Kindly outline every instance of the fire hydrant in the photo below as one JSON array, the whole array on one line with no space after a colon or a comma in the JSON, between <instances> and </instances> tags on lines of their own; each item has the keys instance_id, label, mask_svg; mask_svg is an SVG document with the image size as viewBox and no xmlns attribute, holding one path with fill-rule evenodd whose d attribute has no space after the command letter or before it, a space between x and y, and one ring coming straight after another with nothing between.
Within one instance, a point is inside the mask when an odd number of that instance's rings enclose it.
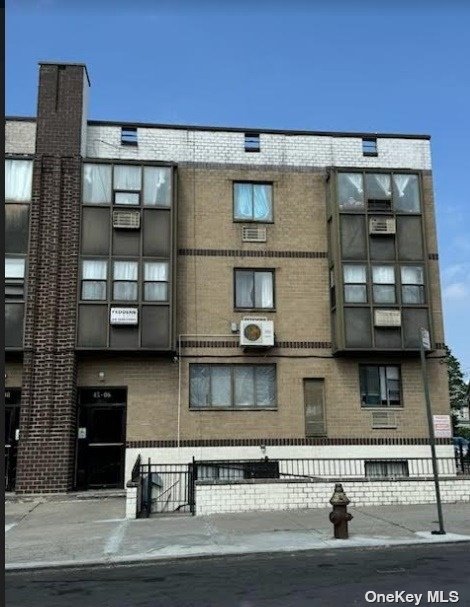
<instances>
[{"instance_id":1,"label":"fire hydrant","mask_svg":"<svg viewBox=\"0 0 470 607\"><path fill-rule=\"evenodd\" d=\"M347 511L347 506L350 502L343 489L341 483L336 483L333 495L329 502L333 505L333 510L329 515L330 520L334 526L334 537L337 539L348 539L348 522L354 517L349 513Z\"/></svg>"}]
</instances>

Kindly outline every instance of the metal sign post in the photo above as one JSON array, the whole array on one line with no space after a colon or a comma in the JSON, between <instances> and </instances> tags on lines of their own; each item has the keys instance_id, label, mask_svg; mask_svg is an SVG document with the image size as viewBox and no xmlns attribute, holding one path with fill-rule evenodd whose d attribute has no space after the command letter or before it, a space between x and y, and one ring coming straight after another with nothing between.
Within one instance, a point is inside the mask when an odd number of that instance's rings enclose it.
<instances>
[{"instance_id":1,"label":"metal sign post","mask_svg":"<svg viewBox=\"0 0 470 607\"><path fill-rule=\"evenodd\" d=\"M432 461L437 506L439 526L439 530L435 530L430 533L442 535L446 534L444 527L440 489L438 471L438 466L436 456L434 427L430 399L426 365L425 350L430 350L430 337L429 332L425 329L421 327L420 351L422 376L424 391L428 422Z\"/></svg>"}]
</instances>

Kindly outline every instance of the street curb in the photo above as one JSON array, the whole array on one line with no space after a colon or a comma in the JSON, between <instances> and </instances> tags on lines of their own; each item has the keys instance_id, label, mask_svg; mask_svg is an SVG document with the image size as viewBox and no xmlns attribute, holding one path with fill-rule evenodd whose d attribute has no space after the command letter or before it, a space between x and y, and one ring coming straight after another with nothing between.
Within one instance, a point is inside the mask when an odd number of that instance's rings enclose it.
<instances>
[{"instance_id":1,"label":"street curb","mask_svg":"<svg viewBox=\"0 0 470 607\"><path fill-rule=\"evenodd\" d=\"M223 548L219 551L207 552L198 552L182 554L172 554L158 555L140 554L109 558L93 559L86 559L74 561L55 561L32 563L5 564L5 572L17 572L37 570L64 569L84 568L93 566L104 567L110 567L140 564L147 564L153 562L183 560L204 559L232 556L253 556L270 555L284 553L295 553L343 548L358 549L379 549L404 546L440 545L444 544L451 545L461 543L470 543L470 536L462 536L452 539L443 539L437 538L430 541L425 539L402 538L402 540L392 541L379 544L374 544L365 542L350 544L350 540L339 540L331 539L320 545L296 548L297 549L279 547L268 550L243 550L235 549L231 551Z\"/></svg>"}]
</instances>

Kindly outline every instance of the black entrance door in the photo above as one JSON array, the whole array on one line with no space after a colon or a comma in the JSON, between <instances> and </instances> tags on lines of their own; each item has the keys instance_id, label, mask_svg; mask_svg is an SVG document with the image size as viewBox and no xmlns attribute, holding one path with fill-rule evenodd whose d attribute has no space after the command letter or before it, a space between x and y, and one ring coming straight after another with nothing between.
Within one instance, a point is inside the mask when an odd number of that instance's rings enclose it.
<instances>
[{"instance_id":1,"label":"black entrance door","mask_svg":"<svg viewBox=\"0 0 470 607\"><path fill-rule=\"evenodd\" d=\"M6 389L5 392L5 491L14 491L15 487L16 475L17 449L19 433L21 389Z\"/></svg>"},{"instance_id":2,"label":"black entrance door","mask_svg":"<svg viewBox=\"0 0 470 607\"><path fill-rule=\"evenodd\" d=\"M104 488L123 488L124 478L126 391L122 389L105 389L101 388L94 390L85 389L80 392L80 400L78 414L76 488L82 490Z\"/></svg>"}]
</instances>

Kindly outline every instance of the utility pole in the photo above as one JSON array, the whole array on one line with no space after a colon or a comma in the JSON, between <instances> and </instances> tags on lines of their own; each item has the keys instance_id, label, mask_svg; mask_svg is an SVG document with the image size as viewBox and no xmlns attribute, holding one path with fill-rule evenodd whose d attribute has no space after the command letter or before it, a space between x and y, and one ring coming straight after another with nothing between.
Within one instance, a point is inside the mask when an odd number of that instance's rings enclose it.
<instances>
[{"instance_id":1,"label":"utility pole","mask_svg":"<svg viewBox=\"0 0 470 607\"><path fill-rule=\"evenodd\" d=\"M420 341L420 346L421 368L426 407L429 431L429 437L431 449L432 462L437 506L439 526L439 530L433 530L431 534L441 535L445 534L440 491L438 471L438 465L436 457L435 439L434 427L430 399L426 365L425 350L430 350L430 336L428 330L421 328L420 332L421 336Z\"/></svg>"}]
</instances>

